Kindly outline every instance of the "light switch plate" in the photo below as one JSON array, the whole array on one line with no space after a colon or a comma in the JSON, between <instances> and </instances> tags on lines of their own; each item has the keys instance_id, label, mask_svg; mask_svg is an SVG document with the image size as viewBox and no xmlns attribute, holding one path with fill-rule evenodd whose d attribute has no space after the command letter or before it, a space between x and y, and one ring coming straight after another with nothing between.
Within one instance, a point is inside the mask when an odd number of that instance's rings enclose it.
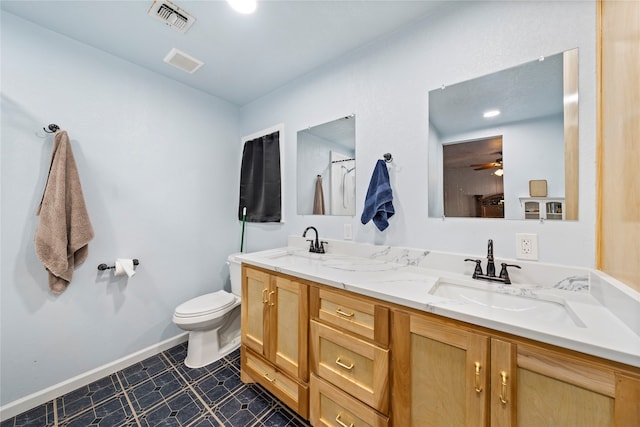
<instances>
[{"instance_id":1,"label":"light switch plate","mask_svg":"<svg viewBox=\"0 0 640 427\"><path fill-rule=\"evenodd\" d=\"M352 240L352 225L350 224L344 224L343 232L343 236L344 240Z\"/></svg>"}]
</instances>

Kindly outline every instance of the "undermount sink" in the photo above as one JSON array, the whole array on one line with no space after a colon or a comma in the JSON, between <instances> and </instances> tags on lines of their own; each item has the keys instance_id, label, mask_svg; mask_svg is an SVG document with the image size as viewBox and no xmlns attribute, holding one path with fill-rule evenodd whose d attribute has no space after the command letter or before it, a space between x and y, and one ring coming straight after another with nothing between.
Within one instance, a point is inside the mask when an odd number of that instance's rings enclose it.
<instances>
[{"instance_id":1,"label":"undermount sink","mask_svg":"<svg viewBox=\"0 0 640 427\"><path fill-rule=\"evenodd\" d=\"M387 271L397 269L397 265L383 261L358 257L344 255L324 254L313 253L306 251L279 251L263 256L262 258L280 266L308 266L315 265L324 267L330 269L346 271L372 272Z\"/></svg>"},{"instance_id":2,"label":"undermount sink","mask_svg":"<svg viewBox=\"0 0 640 427\"><path fill-rule=\"evenodd\" d=\"M587 327L564 299L555 295L546 294L542 291L510 285L459 282L447 279L440 279L429 292L430 294L452 300L484 310L489 310L495 313L502 313L536 322L554 323L558 324L567 323L580 327Z\"/></svg>"},{"instance_id":3,"label":"undermount sink","mask_svg":"<svg viewBox=\"0 0 640 427\"><path fill-rule=\"evenodd\" d=\"M271 254L264 255L262 258L271 261L275 262L279 264L304 264L317 263L325 258L325 254L320 254L308 252L300 251L279 251Z\"/></svg>"}]
</instances>

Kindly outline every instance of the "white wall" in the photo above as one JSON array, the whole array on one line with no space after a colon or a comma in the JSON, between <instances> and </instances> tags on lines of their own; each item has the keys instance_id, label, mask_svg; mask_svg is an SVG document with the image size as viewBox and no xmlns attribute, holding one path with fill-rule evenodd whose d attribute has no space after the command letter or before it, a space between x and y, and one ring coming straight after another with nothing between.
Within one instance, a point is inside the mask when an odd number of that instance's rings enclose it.
<instances>
[{"instance_id":1,"label":"white wall","mask_svg":"<svg viewBox=\"0 0 640 427\"><path fill-rule=\"evenodd\" d=\"M240 225L237 220L240 140L239 111L235 106L152 73L110 55L41 28L2 11L1 174L2 181L1 324L1 401L3 405L182 333L171 323L173 308L191 297L227 286L226 255L239 249ZM42 126L57 122L70 136L96 238L89 245L89 259L75 271L72 283L62 295L55 297L48 292L46 272L35 255L33 241L38 219L35 214L48 173L52 136L44 136ZM128 281L97 270L98 263L112 263L116 257L140 258L138 273Z\"/></svg>"},{"instance_id":2,"label":"white wall","mask_svg":"<svg viewBox=\"0 0 640 427\"><path fill-rule=\"evenodd\" d=\"M353 223L354 239L361 242L390 244L482 255L486 253L486 240L493 237L496 257L515 258L515 232L538 233L540 261L553 263L592 267L595 259L595 73L596 7L594 1L550 2L456 2L447 10L406 30L314 72L242 108L242 133L248 133L284 121L287 138L286 161L288 165L295 165L296 131L314 123L349 112L358 116L356 133L357 171L357 212L354 218L297 216L295 202L291 199L286 208L288 221L285 225L272 227L249 226L250 251L284 244L286 235L301 233L308 224L317 226L321 237L342 238L344 223ZM576 47L579 48L580 120L580 199L579 222L547 223L486 219L428 219L428 90L455 83ZM374 164L385 152L391 152L394 158L390 171L396 213L385 232L379 232L372 223L361 225L359 221L368 184ZM286 194L296 194L295 167L286 170L285 190Z\"/></svg>"},{"instance_id":3,"label":"white wall","mask_svg":"<svg viewBox=\"0 0 640 427\"><path fill-rule=\"evenodd\" d=\"M529 197L529 180L538 179L547 179L548 195L552 197L564 197L565 192L564 159L564 129L563 114L517 122L498 127L494 127L453 135L449 135L445 138L435 137L441 139L441 143L445 144L458 141L468 141L502 135L502 148L504 163L504 170L505 218L512 219L521 219L523 214L519 197ZM466 194L483 194L482 192L474 193L473 189L469 189ZM433 194L430 190L429 197L429 204L432 200ZM442 210L434 216L441 217Z\"/></svg>"}]
</instances>

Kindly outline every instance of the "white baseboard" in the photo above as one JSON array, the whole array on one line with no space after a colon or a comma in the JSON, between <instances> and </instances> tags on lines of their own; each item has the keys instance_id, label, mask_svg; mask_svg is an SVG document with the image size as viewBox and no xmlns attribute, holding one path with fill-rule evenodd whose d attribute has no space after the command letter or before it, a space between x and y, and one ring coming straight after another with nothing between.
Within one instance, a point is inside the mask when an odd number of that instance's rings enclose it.
<instances>
[{"instance_id":1,"label":"white baseboard","mask_svg":"<svg viewBox=\"0 0 640 427\"><path fill-rule=\"evenodd\" d=\"M148 347L112 362L89 371L22 398L16 400L0 407L0 423L6 420L61 396L78 388L89 384L103 377L108 376L125 368L171 348L188 340L188 332L184 332L176 336Z\"/></svg>"}]
</instances>

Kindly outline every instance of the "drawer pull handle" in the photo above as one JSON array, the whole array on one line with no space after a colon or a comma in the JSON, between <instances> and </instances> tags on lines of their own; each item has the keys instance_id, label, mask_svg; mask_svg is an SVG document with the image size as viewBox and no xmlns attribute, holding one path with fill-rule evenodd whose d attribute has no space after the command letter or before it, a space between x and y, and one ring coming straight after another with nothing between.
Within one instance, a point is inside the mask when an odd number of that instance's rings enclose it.
<instances>
[{"instance_id":1,"label":"drawer pull handle","mask_svg":"<svg viewBox=\"0 0 640 427\"><path fill-rule=\"evenodd\" d=\"M265 373L264 375L263 373L263 377L268 381L271 383L275 382L276 380L274 377L273 379L269 377L269 373Z\"/></svg>"},{"instance_id":2,"label":"drawer pull handle","mask_svg":"<svg viewBox=\"0 0 640 427\"><path fill-rule=\"evenodd\" d=\"M475 391L479 394L482 390L482 388L480 384L480 374L481 366L479 362L475 362Z\"/></svg>"},{"instance_id":3,"label":"drawer pull handle","mask_svg":"<svg viewBox=\"0 0 640 427\"><path fill-rule=\"evenodd\" d=\"M269 299L269 306L274 306L275 304L272 299L272 298L275 293L275 291L271 291L269 294L268 301Z\"/></svg>"},{"instance_id":4,"label":"drawer pull handle","mask_svg":"<svg viewBox=\"0 0 640 427\"><path fill-rule=\"evenodd\" d=\"M262 292L262 301L264 304L268 303L267 296L268 289L264 288Z\"/></svg>"},{"instance_id":5,"label":"drawer pull handle","mask_svg":"<svg viewBox=\"0 0 640 427\"><path fill-rule=\"evenodd\" d=\"M349 318L354 317L355 312L348 313L344 311L343 311L341 307L339 307L336 309L336 313L344 317L345 317Z\"/></svg>"},{"instance_id":6,"label":"drawer pull handle","mask_svg":"<svg viewBox=\"0 0 640 427\"><path fill-rule=\"evenodd\" d=\"M509 401L506 400L507 390L507 374L504 370L500 372L501 382L501 389L500 393L499 398L502 404L505 404Z\"/></svg>"},{"instance_id":7,"label":"drawer pull handle","mask_svg":"<svg viewBox=\"0 0 640 427\"><path fill-rule=\"evenodd\" d=\"M337 365L347 370L352 370L354 366L354 364L352 363L348 365L344 363L340 360L340 357L338 357L335 362Z\"/></svg>"},{"instance_id":8,"label":"drawer pull handle","mask_svg":"<svg viewBox=\"0 0 640 427\"><path fill-rule=\"evenodd\" d=\"M338 413L338 414L335 419L335 421L343 427L354 427L354 423L352 423L348 425L344 423L341 419L342 413Z\"/></svg>"}]
</instances>

